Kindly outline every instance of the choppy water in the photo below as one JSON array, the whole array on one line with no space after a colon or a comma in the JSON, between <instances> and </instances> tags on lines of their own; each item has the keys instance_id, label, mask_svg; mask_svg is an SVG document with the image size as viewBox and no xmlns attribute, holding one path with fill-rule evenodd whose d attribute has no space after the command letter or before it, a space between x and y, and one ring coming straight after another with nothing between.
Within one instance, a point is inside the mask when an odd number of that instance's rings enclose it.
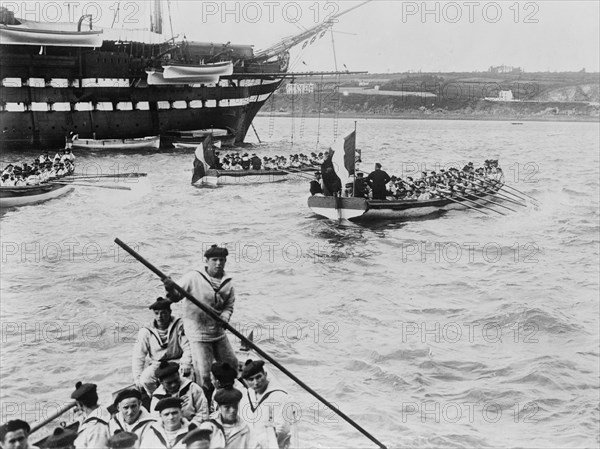
<instances>
[{"instance_id":1,"label":"choppy water","mask_svg":"<svg viewBox=\"0 0 600 449\"><path fill-rule=\"evenodd\" d=\"M455 211L425 219L342 228L315 217L306 206L307 180L279 184L196 189L188 185L192 155L179 152L107 155L78 153L78 170L141 171L150 174L130 192L85 188L41 205L10 211L2 215L2 345L1 382L2 420L19 417L33 421L66 401L77 379L97 382L105 404L111 391L130 381L130 353L138 323L151 319L146 306L162 293L161 282L145 268L127 257L111 242L118 236L166 272L176 275L202 264L202 247L214 242L225 243L232 249L227 268L234 277L238 296L233 320L244 332L254 329L262 347L389 447L598 447L599 422L598 382L599 376L599 131L597 123L528 123L515 127L506 122L360 120L358 138L366 171L378 160L390 174L401 174L451 163L481 162L498 156L511 185L536 198L540 204L489 218L474 211ZM250 149L266 155L320 150L332 141L332 119L258 119L255 126L264 143ZM304 447L372 447L370 442L299 388L291 389L303 412L300 427ZM353 120L339 120L339 133L352 130Z\"/></svg>"}]
</instances>

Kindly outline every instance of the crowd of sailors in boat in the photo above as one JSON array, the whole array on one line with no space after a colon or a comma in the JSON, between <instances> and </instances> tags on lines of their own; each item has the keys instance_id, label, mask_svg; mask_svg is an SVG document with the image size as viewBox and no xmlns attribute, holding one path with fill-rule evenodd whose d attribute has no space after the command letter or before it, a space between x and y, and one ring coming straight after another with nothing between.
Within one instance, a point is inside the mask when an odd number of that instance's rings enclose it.
<instances>
[{"instance_id":1,"label":"crowd of sailors in boat","mask_svg":"<svg viewBox=\"0 0 600 449\"><path fill-rule=\"evenodd\" d=\"M2 171L0 178L0 186L12 187L19 186L34 186L71 174L74 170L74 165L75 157L70 149L67 149L58 151L52 159L47 151L34 160L30 164L26 162L15 164L8 164Z\"/></svg>"},{"instance_id":2,"label":"crowd of sailors in boat","mask_svg":"<svg viewBox=\"0 0 600 449\"><path fill-rule=\"evenodd\" d=\"M466 195L478 194L488 191L502 172L497 160L486 160L483 167L475 168L473 163L469 162L462 170L453 167L429 172L423 171L418 178L408 176L405 179L386 173L379 162L375 164L375 169L365 177L363 172L357 172L354 182L345 184L343 196L350 197L359 197L378 200L413 200L421 201L451 197L462 197ZM315 178L310 185L310 195L342 196L341 181L326 162L321 165L321 172L315 172Z\"/></svg>"},{"instance_id":3,"label":"crowd of sailors in boat","mask_svg":"<svg viewBox=\"0 0 600 449\"><path fill-rule=\"evenodd\" d=\"M76 412L79 418L77 431L60 426L40 445L45 448L92 449L112 448L155 449L226 449L297 448L295 429L295 404L290 394L273 380L264 361L248 359L240 363L222 326L181 294L169 277L164 282L166 295L146 304L150 321L140 328L132 353L132 377L135 384L117 392L111 404L99 401L100 396L105 399L108 391L99 392L97 384L77 382L71 396L76 403ZM177 285L214 310L224 321L229 321L236 300L231 278L224 271L228 250L213 244L205 253L204 270L191 270L177 281ZM36 449L28 441L30 425L22 420L12 420L0 426L0 446L4 449ZM175 317L171 305L183 300L182 317Z\"/></svg>"},{"instance_id":4,"label":"crowd of sailors in boat","mask_svg":"<svg viewBox=\"0 0 600 449\"><path fill-rule=\"evenodd\" d=\"M228 153L221 157L219 152L215 152L215 163L209 168L214 168L220 170L232 170L236 171L247 170L281 170L300 169L306 167L317 167L324 161L324 157L323 153L317 154L313 152L309 156L302 153L289 155L288 157L276 155L272 157L266 156L261 158L254 152L251 156L247 153Z\"/></svg>"}]
</instances>

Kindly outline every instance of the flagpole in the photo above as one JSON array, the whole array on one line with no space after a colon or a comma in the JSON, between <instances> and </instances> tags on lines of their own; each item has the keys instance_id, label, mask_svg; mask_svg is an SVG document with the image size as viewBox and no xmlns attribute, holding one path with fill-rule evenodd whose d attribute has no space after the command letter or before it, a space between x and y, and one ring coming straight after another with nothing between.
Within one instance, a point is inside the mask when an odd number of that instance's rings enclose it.
<instances>
[{"instance_id":1,"label":"flagpole","mask_svg":"<svg viewBox=\"0 0 600 449\"><path fill-rule=\"evenodd\" d=\"M356 138L357 122L355 119L354 124L355 142L354 161L354 165L355 165L354 169L353 180L352 193L352 197L355 197L356 177L357 166L356 157Z\"/></svg>"}]
</instances>

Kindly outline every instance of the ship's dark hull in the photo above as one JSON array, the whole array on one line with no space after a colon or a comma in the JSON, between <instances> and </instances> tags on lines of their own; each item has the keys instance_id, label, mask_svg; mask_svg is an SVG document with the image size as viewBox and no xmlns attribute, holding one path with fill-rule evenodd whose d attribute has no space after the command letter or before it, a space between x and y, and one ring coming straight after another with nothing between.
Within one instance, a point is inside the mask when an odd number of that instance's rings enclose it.
<instances>
[{"instance_id":1,"label":"ship's dark hull","mask_svg":"<svg viewBox=\"0 0 600 449\"><path fill-rule=\"evenodd\" d=\"M119 52L95 50L67 50L51 49L54 54L31 54L31 48L20 48L25 54L19 52L20 47L0 45L0 78L4 81L0 91L0 146L5 149L51 149L63 146L67 135L72 132L83 138L107 139L118 138L132 138L163 134L169 131L215 128L226 129L235 136L235 144L242 143L253 119L270 95L279 87L281 79L249 79L247 74L221 81L218 85L199 86L185 85L147 85L145 68L148 62L143 53L137 57Z\"/></svg>"},{"instance_id":2,"label":"ship's dark hull","mask_svg":"<svg viewBox=\"0 0 600 449\"><path fill-rule=\"evenodd\" d=\"M19 112L0 111L0 147L4 149L52 149L64 146L67 134L72 131L86 137L94 137L98 139L132 138L163 134L172 130L186 130L218 128L231 130L235 135L235 144L242 143L253 119L264 103L263 101L247 105L222 108L140 111L112 111L48 112L33 111Z\"/></svg>"}]
</instances>

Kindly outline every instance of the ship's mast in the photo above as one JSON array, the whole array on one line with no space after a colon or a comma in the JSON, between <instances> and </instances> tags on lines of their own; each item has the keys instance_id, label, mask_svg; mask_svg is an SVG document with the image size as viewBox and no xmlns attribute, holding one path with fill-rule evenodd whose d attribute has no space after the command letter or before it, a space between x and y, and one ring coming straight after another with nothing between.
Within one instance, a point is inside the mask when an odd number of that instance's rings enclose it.
<instances>
[{"instance_id":1,"label":"ship's mast","mask_svg":"<svg viewBox=\"0 0 600 449\"><path fill-rule=\"evenodd\" d=\"M373 0L368 0L330 17L325 21L296 35L287 37L283 39L279 42L263 50L256 52L254 59L257 62L265 61L286 51L303 41L312 37L331 27L336 23L338 18L347 13L368 3Z\"/></svg>"},{"instance_id":2,"label":"ship's mast","mask_svg":"<svg viewBox=\"0 0 600 449\"><path fill-rule=\"evenodd\" d=\"M150 31L158 34L162 34L163 23L162 20L162 11L161 0L153 0L152 5L151 16L150 21L151 25L150 27Z\"/></svg>"}]
</instances>

